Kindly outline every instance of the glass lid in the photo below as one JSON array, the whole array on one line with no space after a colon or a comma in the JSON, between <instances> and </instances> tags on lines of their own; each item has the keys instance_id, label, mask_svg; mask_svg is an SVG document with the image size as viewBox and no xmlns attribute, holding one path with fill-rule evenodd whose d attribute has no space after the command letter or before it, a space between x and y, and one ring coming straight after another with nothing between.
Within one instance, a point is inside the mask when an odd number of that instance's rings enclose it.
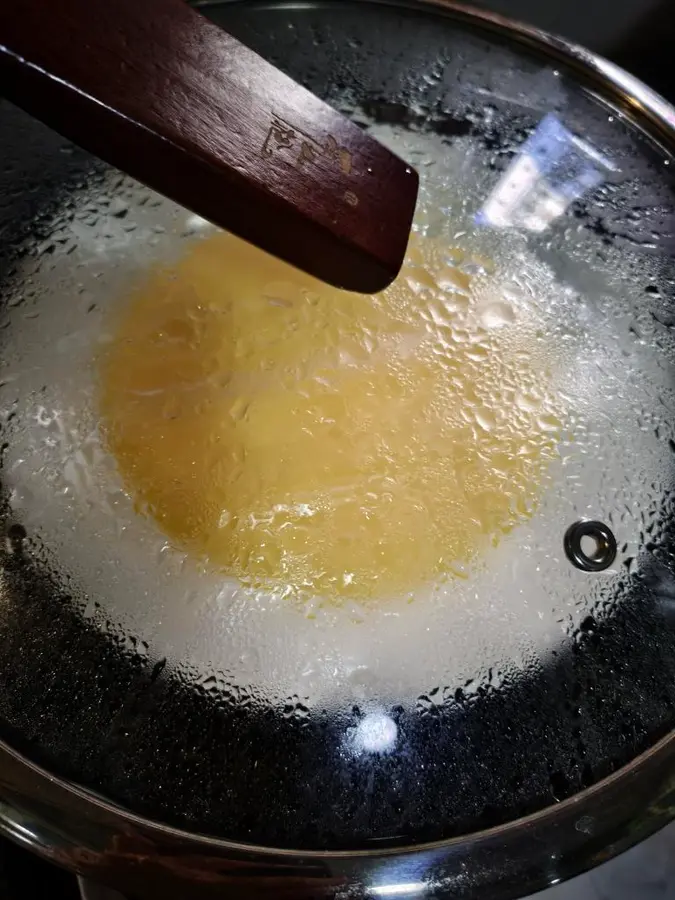
<instances>
[{"instance_id":1,"label":"glass lid","mask_svg":"<svg viewBox=\"0 0 675 900\"><path fill-rule=\"evenodd\" d=\"M675 705L675 642L672 497L675 477L674 205L670 150L557 60L435 9L343 0L328 4L206 4L202 11L387 143L420 171L421 193L406 263L394 286L374 297L337 292L222 232L101 164L6 104L2 109L6 184L35 194L2 207L2 419L3 557L0 617L0 712L4 738L32 759L142 816L246 844L303 849L362 849L455 837L514 819L572 796L629 761L672 728ZM272 122L265 149L304 164L323 151L288 123ZM26 156L26 146L40 147L39 173Z\"/></svg>"}]
</instances>

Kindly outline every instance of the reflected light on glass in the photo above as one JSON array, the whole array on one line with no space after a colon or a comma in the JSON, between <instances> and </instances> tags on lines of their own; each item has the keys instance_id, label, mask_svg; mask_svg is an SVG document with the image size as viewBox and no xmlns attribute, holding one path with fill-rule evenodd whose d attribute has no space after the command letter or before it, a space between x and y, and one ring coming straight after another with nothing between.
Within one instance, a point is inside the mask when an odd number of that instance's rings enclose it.
<instances>
[{"instance_id":1,"label":"reflected light on glass","mask_svg":"<svg viewBox=\"0 0 675 900\"><path fill-rule=\"evenodd\" d=\"M413 896L424 892L427 886L424 882L411 882L407 883L372 886L369 891L379 897Z\"/></svg>"},{"instance_id":2,"label":"reflected light on glass","mask_svg":"<svg viewBox=\"0 0 675 900\"><path fill-rule=\"evenodd\" d=\"M554 115L548 114L522 146L519 152L493 189L476 217L476 224L502 228L519 228L532 232L542 232L566 211L570 204L601 184L611 172L617 171L612 161L590 144L569 131Z\"/></svg>"},{"instance_id":3,"label":"reflected light on glass","mask_svg":"<svg viewBox=\"0 0 675 900\"><path fill-rule=\"evenodd\" d=\"M397 725L390 717L383 713L372 713L365 716L354 730L352 738L354 750L361 753L387 753L394 749L397 741L398 733Z\"/></svg>"}]
</instances>

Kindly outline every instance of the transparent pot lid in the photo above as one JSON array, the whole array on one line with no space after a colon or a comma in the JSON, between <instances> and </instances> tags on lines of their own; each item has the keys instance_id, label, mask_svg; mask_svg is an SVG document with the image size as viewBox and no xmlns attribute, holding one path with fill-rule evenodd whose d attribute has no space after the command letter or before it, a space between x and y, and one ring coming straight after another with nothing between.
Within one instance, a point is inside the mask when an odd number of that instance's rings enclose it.
<instances>
[{"instance_id":1,"label":"transparent pot lid","mask_svg":"<svg viewBox=\"0 0 675 900\"><path fill-rule=\"evenodd\" d=\"M232 2L203 8L215 20L385 141L419 169L422 187L408 261L394 287L374 298L337 293L258 253L90 158L9 106L2 107L9 202L0 211L4 242L2 266L4 566L0 630L1 711L5 738L31 758L136 812L167 823L243 843L301 849L354 849L456 837L548 807L605 777L671 729L675 696L675 645L672 507L675 393L673 202L670 156L647 129L545 52L519 46L507 31L482 32L439 9L343 2L306 7ZM286 123L272 123L269 147L311 163L312 147Z\"/></svg>"}]
</instances>

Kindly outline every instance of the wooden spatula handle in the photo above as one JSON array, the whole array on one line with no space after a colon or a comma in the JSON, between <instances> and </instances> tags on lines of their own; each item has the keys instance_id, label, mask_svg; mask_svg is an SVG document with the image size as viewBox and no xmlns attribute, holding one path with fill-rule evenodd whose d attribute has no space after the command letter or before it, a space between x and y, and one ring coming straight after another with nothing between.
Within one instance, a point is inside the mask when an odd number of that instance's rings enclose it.
<instances>
[{"instance_id":1,"label":"wooden spatula handle","mask_svg":"<svg viewBox=\"0 0 675 900\"><path fill-rule=\"evenodd\" d=\"M180 0L57 0L22 0L0 3L0 92L79 144L204 217L325 280L350 289L373 292L384 288L397 274L404 255L417 192L417 173L352 123Z\"/></svg>"}]
</instances>

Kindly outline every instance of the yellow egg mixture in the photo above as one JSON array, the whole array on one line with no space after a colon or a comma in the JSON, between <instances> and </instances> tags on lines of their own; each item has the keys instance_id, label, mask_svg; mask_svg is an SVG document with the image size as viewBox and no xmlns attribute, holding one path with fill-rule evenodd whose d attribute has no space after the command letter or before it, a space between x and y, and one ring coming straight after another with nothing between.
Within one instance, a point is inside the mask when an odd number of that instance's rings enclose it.
<instances>
[{"instance_id":1,"label":"yellow egg mixture","mask_svg":"<svg viewBox=\"0 0 675 900\"><path fill-rule=\"evenodd\" d=\"M220 232L194 244L177 264L152 272L133 293L114 325L114 337L100 359L100 404L105 438L139 511L153 518L173 544L248 585L302 597L366 599L409 596L426 583L459 573L534 510L560 425L527 354L511 349L512 310L500 304L480 317L462 252L413 238L404 270L392 288L374 297L335 291L230 235Z\"/></svg>"}]
</instances>

